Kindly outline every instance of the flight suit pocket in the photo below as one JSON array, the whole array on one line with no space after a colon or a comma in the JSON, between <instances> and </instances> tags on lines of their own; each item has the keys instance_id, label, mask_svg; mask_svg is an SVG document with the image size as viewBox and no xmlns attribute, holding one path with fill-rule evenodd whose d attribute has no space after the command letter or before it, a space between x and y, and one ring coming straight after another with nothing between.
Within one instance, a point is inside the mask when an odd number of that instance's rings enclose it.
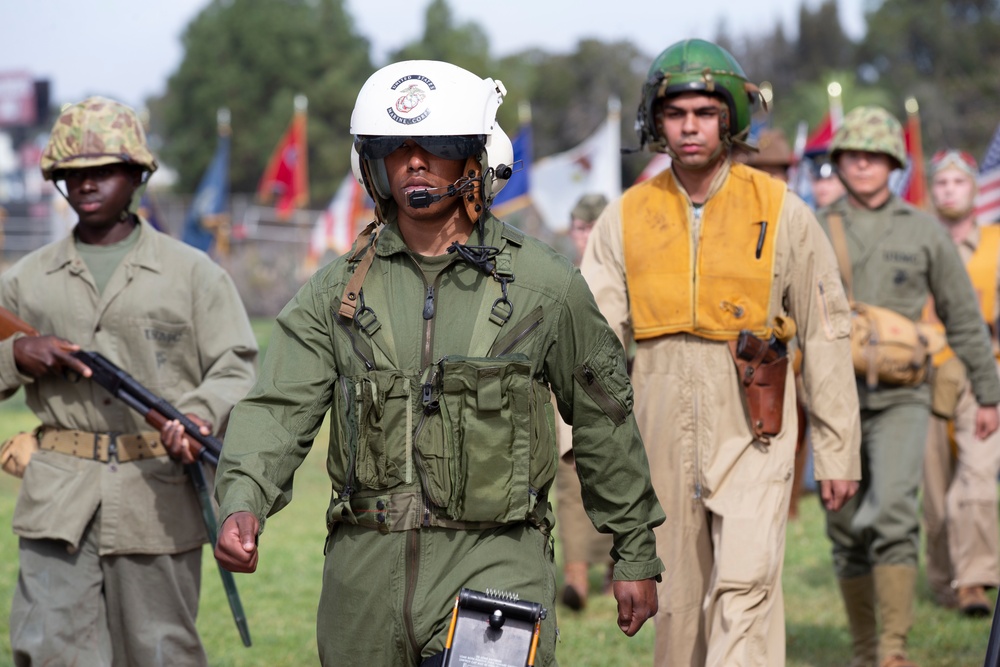
<instances>
[{"instance_id":1,"label":"flight suit pocket","mask_svg":"<svg viewBox=\"0 0 1000 667\"><path fill-rule=\"evenodd\" d=\"M358 433L356 477L361 487L377 490L385 490L404 482L406 465L406 434L408 413L412 408L410 404L410 380L399 371L374 371L358 379L354 386L354 403Z\"/></svg>"},{"instance_id":2,"label":"flight suit pocket","mask_svg":"<svg viewBox=\"0 0 1000 667\"><path fill-rule=\"evenodd\" d=\"M618 339L609 331L603 336L585 361L574 369L574 377L586 393L615 424L619 426L625 422L633 407L633 391L628 375L624 351Z\"/></svg>"}]
</instances>

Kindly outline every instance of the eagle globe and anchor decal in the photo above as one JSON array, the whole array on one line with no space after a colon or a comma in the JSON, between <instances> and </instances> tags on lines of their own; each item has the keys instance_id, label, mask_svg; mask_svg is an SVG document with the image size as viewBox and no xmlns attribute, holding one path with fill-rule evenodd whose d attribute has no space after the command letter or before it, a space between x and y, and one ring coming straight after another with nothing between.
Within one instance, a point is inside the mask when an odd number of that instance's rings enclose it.
<instances>
[{"instance_id":1,"label":"eagle globe and anchor decal","mask_svg":"<svg viewBox=\"0 0 1000 667\"><path fill-rule=\"evenodd\" d=\"M413 74L400 78L391 86L391 90L401 93L393 106L386 109L388 114L394 121L406 125L411 125L426 119L430 113L430 108L425 108L417 114L417 112L427 97L430 90L436 90L434 83L428 78L422 75Z\"/></svg>"}]
</instances>

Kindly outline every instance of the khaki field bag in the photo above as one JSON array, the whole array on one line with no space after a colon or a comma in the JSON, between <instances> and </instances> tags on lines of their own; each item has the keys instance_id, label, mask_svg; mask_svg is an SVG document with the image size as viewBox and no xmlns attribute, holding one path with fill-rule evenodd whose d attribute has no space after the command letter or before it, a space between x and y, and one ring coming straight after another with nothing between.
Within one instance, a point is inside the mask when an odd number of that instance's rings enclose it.
<instances>
[{"instance_id":1,"label":"khaki field bag","mask_svg":"<svg viewBox=\"0 0 1000 667\"><path fill-rule=\"evenodd\" d=\"M930 363L930 357L945 347L945 336L929 324L915 322L891 309L853 301L851 265L840 215L830 212L828 219L832 241L852 310L851 337L852 359L856 374L864 379L868 388L873 389L879 384L898 386L917 386L926 380Z\"/></svg>"}]
</instances>

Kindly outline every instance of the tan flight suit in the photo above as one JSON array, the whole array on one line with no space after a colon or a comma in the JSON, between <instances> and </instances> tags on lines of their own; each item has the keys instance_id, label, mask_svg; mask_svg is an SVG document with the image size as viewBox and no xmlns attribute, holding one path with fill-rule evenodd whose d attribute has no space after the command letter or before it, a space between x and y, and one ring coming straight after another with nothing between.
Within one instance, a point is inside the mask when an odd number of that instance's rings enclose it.
<instances>
[{"instance_id":1,"label":"tan flight suit","mask_svg":"<svg viewBox=\"0 0 1000 667\"><path fill-rule=\"evenodd\" d=\"M948 421L932 415L926 445L924 472L923 514L927 534L927 577L933 592L942 602L954 602L954 588L977 586L995 587L1000 585L1000 545L997 479L1000 468L1000 430L982 441L975 436L975 418L978 407L970 383L961 392L953 423L956 452L952 451ZM990 326L994 349L998 349L996 327L1000 297L1000 258L993 256L984 259L992 264L993 295L979 295L981 309L991 305L992 312L982 314ZM983 231L977 228L956 247L967 266L981 244ZM994 226L993 234L1000 230Z\"/></svg>"},{"instance_id":2,"label":"tan flight suit","mask_svg":"<svg viewBox=\"0 0 1000 667\"><path fill-rule=\"evenodd\" d=\"M650 462L654 486L668 519L656 529L657 547L667 569L658 588L659 611L656 617L655 665L684 666L783 665L785 652L781 577L797 429L794 384L789 366L785 394L783 431L766 446L754 443L741 397L734 362L727 343L683 332L638 341L634 364L635 410ZM780 213L771 283L770 316L788 314L796 321L803 354L803 377L810 413L817 480L851 480L860 478L858 405L850 356L848 307L831 247L808 207L789 192ZM632 336L632 308L625 273L622 201L611 204L595 225L581 268L604 315L623 341ZM726 163L711 186L709 200L723 189L734 166ZM688 200L688 231L695 214ZM693 244L690 231L677 242ZM749 247L746 261L754 261L754 247Z\"/></svg>"}]
</instances>

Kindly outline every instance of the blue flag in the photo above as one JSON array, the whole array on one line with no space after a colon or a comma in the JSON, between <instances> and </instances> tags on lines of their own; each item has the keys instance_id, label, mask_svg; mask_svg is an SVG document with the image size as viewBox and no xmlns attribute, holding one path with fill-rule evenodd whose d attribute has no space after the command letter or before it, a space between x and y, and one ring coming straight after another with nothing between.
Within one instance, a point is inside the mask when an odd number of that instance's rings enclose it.
<instances>
[{"instance_id":1,"label":"blue flag","mask_svg":"<svg viewBox=\"0 0 1000 667\"><path fill-rule=\"evenodd\" d=\"M227 212L229 196L229 179L228 175L229 165L230 141L229 133L220 135L216 152L197 189L185 222L183 234L183 242L207 252L216 238L215 233Z\"/></svg>"},{"instance_id":2,"label":"blue flag","mask_svg":"<svg viewBox=\"0 0 1000 667\"><path fill-rule=\"evenodd\" d=\"M526 207L529 203L529 180L532 161L532 132L530 124L524 124L520 129L518 133L512 140L514 157L513 174L501 192L495 197L491 209L498 218Z\"/></svg>"}]
</instances>

